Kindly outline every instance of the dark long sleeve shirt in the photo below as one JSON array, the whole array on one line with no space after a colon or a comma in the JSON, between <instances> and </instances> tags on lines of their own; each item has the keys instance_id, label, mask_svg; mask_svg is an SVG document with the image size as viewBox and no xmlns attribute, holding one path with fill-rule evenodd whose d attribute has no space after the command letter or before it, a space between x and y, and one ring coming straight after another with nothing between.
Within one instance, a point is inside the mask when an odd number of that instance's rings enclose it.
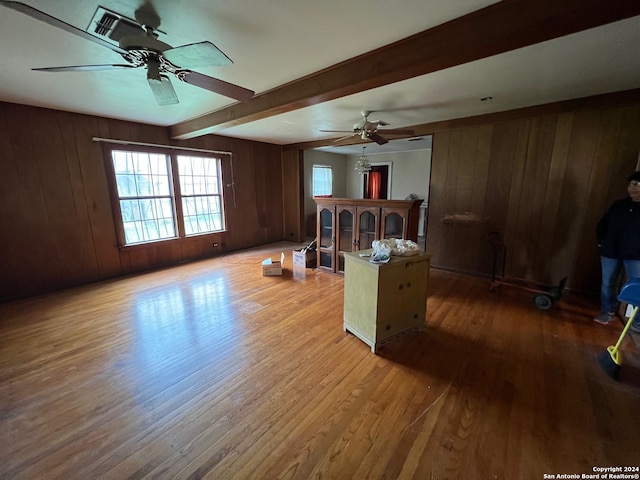
<instances>
[{"instance_id":1,"label":"dark long sleeve shirt","mask_svg":"<svg viewBox=\"0 0 640 480\"><path fill-rule=\"evenodd\" d=\"M596 230L598 243L601 249L600 252L602 256L620 259L640 259L640 202L634 202L628 197L614 202L598 223Z\"/></svg>"}]
</instances>

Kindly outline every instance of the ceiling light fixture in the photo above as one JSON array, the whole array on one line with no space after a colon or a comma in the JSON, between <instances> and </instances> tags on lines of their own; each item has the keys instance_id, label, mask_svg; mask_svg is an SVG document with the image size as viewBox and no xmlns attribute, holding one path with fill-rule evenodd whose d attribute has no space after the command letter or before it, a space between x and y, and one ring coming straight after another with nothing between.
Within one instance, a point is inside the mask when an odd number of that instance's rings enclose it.
<instances>
[{"instance_id":1,"label":"ceiling light fixture","mask_svg":"<svg viewBox=\"0 0 640 480\"><path fill-rule=\"evenodd\" d=\"M363 147L363 151L362 154L356 162L355 167L356 172L359 174L363 174L369 172L371 169L371 165L368 161L366 156L365 155L365 148L367 147Z\"/></svg>"}]
</instances>

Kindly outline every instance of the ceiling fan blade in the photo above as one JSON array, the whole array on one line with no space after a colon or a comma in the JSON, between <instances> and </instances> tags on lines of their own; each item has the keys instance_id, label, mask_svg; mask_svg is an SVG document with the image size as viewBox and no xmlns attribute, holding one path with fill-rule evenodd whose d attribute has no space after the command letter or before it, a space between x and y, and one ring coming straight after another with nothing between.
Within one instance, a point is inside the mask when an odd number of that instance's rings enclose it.
<instances>
[{"instance_id":1,"label":"ceiling fan blade","mask_svg":"<svg viewBox=\"0 0 640 480\"><path fill-rule=\"evenodd\" d=\"M163 106L167 105L178 104L179 102L175 90L168 77L160 74L159 79L148 78L148 82L154 94L159 105Z\"/></svg>"},{"instance_id":2,"label":"ceiling fan blade","mask_svg":"<svg viewBox=\"0 0 640 480\"><path fill-rule=\"evenodd\" d=\"M388 140L387 140L377 133L373 132L367 134L367 137L375 142L379 145L382 145L388 143Z\"/></svg>"},{"instance_id":3,"label":"ceiling fan blade","mask_svg":"<svg viewBox=\"0 0 640 480\"><path fill-rule=\"evenodd\" d=\"M406 135L410 136L415 134L414 130L408 129L385 129L378 132L383 133L386 135Z\"/></svg>"},{"instance_id":4,"label":"ceiling fan blade","mask_svg":"<svg viewBox=\"0 0 640 480\"><path fill-rule=\"evenodd\" d=\"M100 38L92 35L65 22L49 15L28 5L16 1L0 0L0 5L7 7L50 25L76 35L93 42L108 48L120 54L127 54L127 51Z\"/></svg>"},{"instance_id":5,"label":"ceiling fan blade","mask_svg":"<svg viewBox=\"0 0 640 480\"><path fill-rule=\"evenodd\" d=\"M353 135L355 135L359 133L359 132L356 131L356 132L349 130L319 130L319 132L328 133L350 133Z\"/></svg>"},{"instance_id":6,"label":"ceiling fan blade","mask_svg":"<svg viewBox=\"0 0 640 480\"><path fill-rule=\"evenodd\" d=\"M171 48L162 52L163 56L170 62L176 66L183 68L195 68L205 66L219 66L233 64L232 60L228 57L212 43L207 41Z\"/></svg>"},{"instance_id":7,"label":"ceiling fan blade","mask_svg":"<svg viewBox=\"0 0 640 480\"><path fill-rule=\"evenodd\" d=\"M33 68L34 71L55 72L83 71L87 71L106 70L110 69L131 68L137 68L136 66L128 64L100 64L98 65L90 65L68 66L55 67Z\"/></svg>"},{"instance_id":8,"label":"ceiling fan blade","mask_svg":"<svg viewBox=\"0 0 640 480\"><path fill-rule=\"evenodd\" d=\"M334 140L333 143L336 143L350 138L356 135L358 135L357 133L353 133L353 134L341 137Z\"/></svg>"},{"instance_id":9,"label":"ceiling fan blade","mask_svg":"<svg viewBox=\"0 0 640 480\"><path fill-rule=\"evenodd\" d=\"M149 27L154 30L158 30L161 24L161 20L153 4L150 0L144 0L141 6L136 9L134 13L135 18L138 23L142 26Z\"/></svg>"},{"instance_id":10,"label":"ceiling fan blade","mask_svg":"<svg viewBox=\"0 0 640 480\"><path fill-rule=\"evenodd\" d=\"M187 70L181 70L176 73L179 80L192 85L241 101L247 101L251 99L255 93L254 91L193 71Z\"/></svg>"}]
</instances>

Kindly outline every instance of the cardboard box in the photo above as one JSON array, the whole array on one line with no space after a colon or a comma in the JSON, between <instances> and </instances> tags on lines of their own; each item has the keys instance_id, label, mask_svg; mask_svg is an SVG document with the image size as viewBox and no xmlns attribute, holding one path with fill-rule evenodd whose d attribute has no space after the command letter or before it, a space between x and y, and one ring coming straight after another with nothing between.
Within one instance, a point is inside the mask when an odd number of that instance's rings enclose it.
<instances>
[{"instance_id":1,"label":"cardboard box","mask_svg":"<svg viewBox=\"0 0 640 480\"><path fill-rule=\"evenodd\" d=\"M282 252L279 260L274 260L270 258L266 259L262 261L262 276L282 276L282 266L284 262L284 252Z\"/></svg>"},{"instance_id":2,"label":"cardboard box","mask_svg":"<svg viewBox=\"0 0 640 480\"><path fill-rule=\"evenodd\" d=\"M317 261L317 251L310 251L302 252L303 249L293 250L293 265L296 266L310 268L315 268Z\"/></svg>"}]
</instances>

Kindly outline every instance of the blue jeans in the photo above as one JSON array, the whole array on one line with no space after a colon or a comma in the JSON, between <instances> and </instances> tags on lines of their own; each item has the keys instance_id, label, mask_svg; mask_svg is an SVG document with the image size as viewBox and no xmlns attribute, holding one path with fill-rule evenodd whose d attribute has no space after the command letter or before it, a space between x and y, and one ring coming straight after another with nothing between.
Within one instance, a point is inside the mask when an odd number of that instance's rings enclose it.
<instances>
[{"instance_id":1,"label":"blue jeans","mask_svg":"<svg viewBox=\"0 0 640 480\"><path fill-rule=\"evenodd\" d=\"M601 288L601 312L606 313L616 313L619 306L618 296L619 276L623 266L627 279L640 278L640 260L624 260L605 257L601 256L602 279Z\"/></svg>"}]
</instances>

